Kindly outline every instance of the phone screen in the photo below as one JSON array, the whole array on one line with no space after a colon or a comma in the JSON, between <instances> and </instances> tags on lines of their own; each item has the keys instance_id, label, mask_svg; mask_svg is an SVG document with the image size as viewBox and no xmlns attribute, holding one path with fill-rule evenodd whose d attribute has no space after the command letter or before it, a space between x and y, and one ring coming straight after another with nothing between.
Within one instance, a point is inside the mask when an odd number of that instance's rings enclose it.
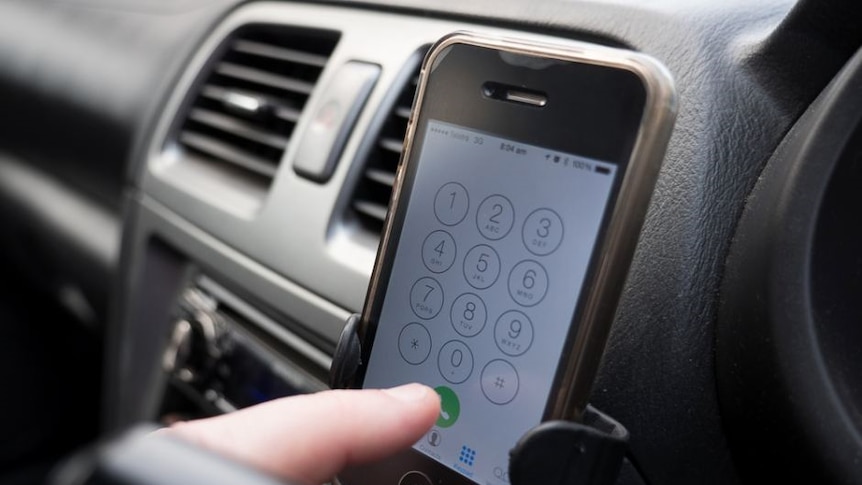
<instances>
[{"instance_id":1,"label":"phone screen","mask_svg":"<svg viewBox=\"0 0 862 485\"><path fill-rule=\"evenodd\" d=\"M422 139L413 186L405 203L407 207L362 387L371 388L387 387L417 381L435 388L441 398L441 413L433 429L413 448L477 483L508 484L508 453L522 435L541 421L605 216L618 172L614 163L556 151L429 118Z\"/></svg>"}]
</instances>

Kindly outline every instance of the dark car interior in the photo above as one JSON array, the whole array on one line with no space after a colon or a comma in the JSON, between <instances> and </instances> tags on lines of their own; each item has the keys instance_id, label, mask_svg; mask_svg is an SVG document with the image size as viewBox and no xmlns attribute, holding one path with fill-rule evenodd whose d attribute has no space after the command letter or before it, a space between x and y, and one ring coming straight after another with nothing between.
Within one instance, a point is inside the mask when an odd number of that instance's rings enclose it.
<instances>
[{"instance_id":1,"label":"dark car interior","mask_svg":"<svg viewBox=\"0 0 862 485\"><path fill-rule=\"evenodd\" d=\"M862 6L851 0L680 1L588 0L337 0L317 2L210 0L9 0L0 4L0 351L0 484L44 483L59 461L98 439L142 422L164 423L224 413L271 399L325 389L333 352L345 320L362 308L395 176L422 56L439 37L460 30L549 41L572 40L637 51L665 65L675 84L679 111L590 401L625 426L631 436L620 484L861 483L862 479L862 163ZM344 107L342 116L331 117L331 106Z\"/></svg>"}]
</instances>

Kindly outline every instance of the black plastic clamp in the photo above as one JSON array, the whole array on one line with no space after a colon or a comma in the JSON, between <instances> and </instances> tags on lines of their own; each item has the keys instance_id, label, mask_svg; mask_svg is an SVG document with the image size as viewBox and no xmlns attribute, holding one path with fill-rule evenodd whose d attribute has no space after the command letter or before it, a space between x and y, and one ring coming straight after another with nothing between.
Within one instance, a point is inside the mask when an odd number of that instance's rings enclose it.
<instances>
[{"instance_id":1,"label":"black plastic clamp","mask_svg":"<svg viewBox=\"0 0 862 485\"><path fill-rule=\"evenodd\" d=\"M527 432L510 452L509 479L511 485L610 485L616 481L626 453L629 432L619 423L595 408L588 406L581 422L574 422L557 420L544 422ZM360 318L358 314L353 314L347 320L334 354L330 374L330 387L335 388L346 388L352 382L361 363L361 346L357 328Z\"/></svg>"},{"instance_id":2,"label":"black plastic clamp","mask_svg":"<svg viewBox=\"0 0 862 485\"><path fill-rule=\"evenodd\" d=\"M361 355L361 346L358 331L358 326L360 319L360 314L351 314L346 321L335 350L330 368L329 383L331 388L336 389L341 389L349 387L358 369L362 362Z\"/></svg>"},{"instance_id":3,"label":"black plastic clamp","mask_svg":"<svg viewBox=\"0 0 862 485\"><path fill-rule=\"evenodd\" d=\"M628 433L622 425L593 407L587 406L581 422L574 422L557 420L544 422L527 432L510 452L509 476L511 485L607 485L615 483L626 454Z\"/></svg>"}]
</instances>

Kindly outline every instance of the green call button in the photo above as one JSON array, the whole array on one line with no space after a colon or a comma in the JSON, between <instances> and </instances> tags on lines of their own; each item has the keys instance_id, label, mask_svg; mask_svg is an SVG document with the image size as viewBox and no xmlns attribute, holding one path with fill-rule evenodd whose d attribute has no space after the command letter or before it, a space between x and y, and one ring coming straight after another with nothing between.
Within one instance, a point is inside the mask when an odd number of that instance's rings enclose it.
<instances>
[{"instance_id":1,"label":"green call button","mask_svg":"<svg viewBox=\"0 0 862 485\"><path fill-rule=\"evenodd\" d=\"M460 403L457 394L451 388L444 386L439 386L434 389L440 397L441 401L441 407L440 414L436 422L436 426L442 428L448 428L455 424L460 414Z\"/></svg>"}]
</instances>

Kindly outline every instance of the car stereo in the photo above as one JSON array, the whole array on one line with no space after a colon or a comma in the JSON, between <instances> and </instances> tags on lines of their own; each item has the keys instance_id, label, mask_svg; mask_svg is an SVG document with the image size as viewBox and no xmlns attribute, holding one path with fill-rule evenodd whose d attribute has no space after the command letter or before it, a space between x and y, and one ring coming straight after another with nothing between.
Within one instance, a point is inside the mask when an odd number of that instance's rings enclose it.
<instances>
[{"instance_id":1,"label":"car stereo","mask_svg":"<svg viewBox=\"0 0 862 485\"><path fill-rule=\"evenodd\" d=\"M162 360L162 365L169 378L163 407L162 417L177 412L170 403L177 401L177 393L196 410L183 409L182 414L197 416L218 414L253 405L276 398L326 389L325 378L330 362L330 356L290 330L287 325L275 321L206 276L199 276L192 279L178 298L172 316L174 323Z\"/></svg>"}]
</instances>

